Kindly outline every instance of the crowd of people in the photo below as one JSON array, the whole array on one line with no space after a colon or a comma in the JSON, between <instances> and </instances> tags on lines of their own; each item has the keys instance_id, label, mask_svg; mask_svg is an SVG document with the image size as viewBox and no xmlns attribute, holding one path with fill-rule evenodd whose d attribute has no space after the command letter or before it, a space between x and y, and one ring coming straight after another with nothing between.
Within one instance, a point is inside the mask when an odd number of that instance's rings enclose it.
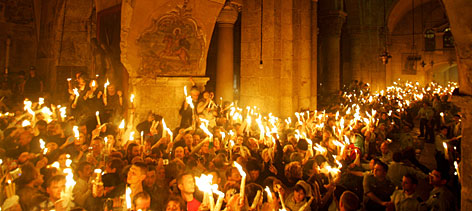
<instances>
[{"instance_id":1,"label":"crowd of people","mask_svg":"<svg viewBox=\"0 0 472 211\"><path fill-rule=\"evenodd\" d=\"M233 103L214 99L214 94L192 85L179 112L181 119L180 127L168 129L163 119L165 114L149 113L146 120L136 120L140 124L125 123L133 114L133 105L113 83L92 79L80 73L68 81L69 104L53 105L46 99L31 95L20 104L5 105L1 118L0 156L1 160L2 210L171 210L175 211L220 210L406 210L457 210L460 202L460 158L461 121L460 111L448 101L457 85L451 83L447 87L432 83L420 88L418 83L397 81L391 88L373 94L368 85L355 80L331 99L324 110L304 110L284 119L263 113L256 107L239 108ZM429 156L436 161L436 168L431 168L418 161L418 156ZM434 155L424 155L423 149L428 145L434 145ZM420 132L419 136L415 132L418 127Z\"/></svg>"}]
</instances>

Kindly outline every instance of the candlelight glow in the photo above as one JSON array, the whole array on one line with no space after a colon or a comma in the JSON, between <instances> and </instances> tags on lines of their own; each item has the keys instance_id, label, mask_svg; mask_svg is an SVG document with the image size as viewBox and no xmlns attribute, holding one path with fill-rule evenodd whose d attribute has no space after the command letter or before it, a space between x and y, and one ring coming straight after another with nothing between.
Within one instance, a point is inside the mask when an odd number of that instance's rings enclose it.
<instances>
[{"instance_id":1,"label":"candlelight glow","mask_svg":"<svg viewBox=\"0 0 472 211\"><path fill-rule=\"evenodd\" d=\"M130 210L132 206L131 194L132 192L130 187L127 187L126 190L126 204L127 210Z\"/></svg>"},{"instance_id":2,"label":"candlelight glow","mask_svg":"<svg viewBox=\"0 0 472 211\"><path fill-rule=\"evenodd\" d=\"M31 122L27 120L24 120L22 123L22 127L24 127L31 126Z\"/></svg>"},{"instance_id":3,"label":"candlelight glow","mask_svg":"<svg viewBox=\"0 0 472 211\"><path fill-rule=\"evenodd\" d=\"M239 164L235 161L233 162L233 166L237 168L239 172L242 177L246 177L246 174L241 165Z\"/></svg>"},{"instance_id":4,"label":"candlelight glow","mask_svg":"<svg viewBox=\"0 0 472 211\"><path fill-rule=\"evenodd\" d=\"M124 129L125 125L125 120L123 119L120 124L119 127L119 129Z\"/></svg>"},{"instance_id":5,"label":"candlelight glow","mask_svg":"<svg viewBox=\"0 0 472 211\"><path fill-rule=\"evenodd\" d=\"M79 138L79 133L80 135L78 128L78 126L73 126L74 137L77 139Z\"/></svg>"}]
</instances>

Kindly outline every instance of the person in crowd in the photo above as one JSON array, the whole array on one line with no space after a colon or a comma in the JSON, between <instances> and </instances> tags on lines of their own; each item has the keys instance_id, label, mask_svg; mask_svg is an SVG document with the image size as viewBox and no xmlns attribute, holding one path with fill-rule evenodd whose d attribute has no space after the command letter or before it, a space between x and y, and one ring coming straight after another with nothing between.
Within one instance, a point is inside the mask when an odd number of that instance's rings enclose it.
<instances>
[{"instance_id":1,"label":"person in crowd","mask_svg":"<svg viewBox=\"0 0 472 211\"><path fill-rule=\"evenodd\" d=\"M105 91L103 81L95 80L79 72L70 83L70 101L57 105L46 95L43 103L33 99L17 104L5 101L6 106L0 116L0 153L5 199L0 201L9 210L18 205L22 210L52 209L57 210L122 210L128 197L134 210L205 210L211 205L194 178L211 175L212 192L222 191L225 195L221 210L292 210L358 210L360 200L367 210L397 209L403 210L418 206L422 209L453 209L459 206L448 188L460 193L460 181L453 171L442 171L446 168L453 169L454 162L460 163L460 140L461 123L458 109L445 99L451 93L449 88L431 84L419 98L413 83L400 84L378 95L370 94L368 85L358 81L345 88L320 110L300 111L287 119L277 118L272 114L264 115L263 110L252 107L242 109L230 103L216 104L210 93L193 86L180 111L181 119L180 125L166 113L154 110L146 116L133 114L133 110L126 111L126 98L113 81ZM434 145L413 135L417 130L413 116L421 117L423 136L431 136L427 131L429 109L425 102L444 114L444 123L440 115L441 122L448 130L440 130ZM441 160L441 164L430 174L431 198L422 203L417 196L430 190L417 184L431 171L417 157L417 153L422 153L422 158ZM422 149L426 146L436 146L437 155ZM124 117L129 117L124 128L117 127ZM167 126L173 134L163 130L163 116L166 120ZM437 89L444 89L439 92L440 102L432 96ZM142 124L135 125L128 122L130 118ZM126 187L132 190L130 196L126 197ZM258 191L262 192L259 202L256 197ZM135 102L131 109L142 106ZM239 164L244 172L240 172L235 163ZM215 204L219 195L213 194ZM143 130L143 139L137 138ZM13 183L17 188L11 192ZM16 90L14 96L21 96ZM446 187L450 177L452 182ZM435 111L433 120L438 117Z\"/></svg>"},{"instance_id":2,"label":"person in crowd","mask_svg":"<svg viewBox=\"0 0 472 211\"><path fill-rule=\"evenodd\" d=\"M389 207L394 207L396 211L408 211L419 210L420 206L423 201L419 195L417 194L416 189L418 184L418 180L415 175L411 174L407 174L403 176L402 183L402 189L398 189L394 191L394 192L391 196L391 203L386 206Z\"/></svg>"},{"instance_id":3,"label":"person in crowd","mask_svg":"<svg viewBox=\"0 0 472 211\"><path fill-rule=\"evenodd\" d=\"M186 210L191 211L196 211L199 209L201 202L200 202L194 197L195 189L195 180L192 174L190 173L183 173L177 178L177 182L179 190L180 190L182 199L186 202Z\"/></svg>"},{"instance_id":4,"label":"person in crowd","mask_svg":"<svg viewBox=\"0 0 472 211\"><path fill-rule=\"evenodd\" d=\"M394 185L390 181L387 177L388 168L387 164L382 162L378 162L374 167L372 175L366 175L363 182L364 194L365 194L364 199L364 205L367 210L385 210L389 204L391 195L395 189Z\"/></svg>"},{"instance_id":5,"label":"person in crowd","mask_svg":"<svg viewBox=\"0 0 472 211\"><path fill-rule=\"evenodd\" d=\"M434 187L430 194L428 200L423 204L427 210L444 210L453 211L457 210L456 198L452 192L448 188L446 185L448 181L449 177L448 173L443 171L433 170L430 175L429 179L429 183Z\"/></svg>"}]
</instances>

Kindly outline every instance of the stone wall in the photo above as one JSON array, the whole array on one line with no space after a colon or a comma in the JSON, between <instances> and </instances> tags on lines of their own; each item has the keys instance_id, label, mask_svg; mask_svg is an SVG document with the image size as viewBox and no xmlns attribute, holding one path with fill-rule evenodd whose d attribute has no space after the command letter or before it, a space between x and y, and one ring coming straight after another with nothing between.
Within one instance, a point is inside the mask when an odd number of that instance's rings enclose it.
<instances>
[{"instance_id":1,"label":"stone wall","mask_svg":"<svg viewBox=\"0 0 472 211\"><path fill-rule=\"evenodd\" d=\"M202 87L208 79L204 77L206 64L206 57L214 26L219 13L224 4L224 0L193 0L139 1L123 0L122 4L121 51L121 61L130 75L130 93L136 93L136 100L139 105L136 110L137 114L136 121L141 121L149 110L153 110L164 117L170 127L177 127L179 123L178 111L184 99L183 86L191 87L191 83L180 76L193 76L195 81Z\"/></svg>"},{"instance_id":2,"label":"stone wall","mask_svg":"<svg viewBox=\"0 0 472 211\"><path fill-rule=\"evenodd\" d=\"M0 71L4 72L7 67L11 73L28 70L30 66L35 65L37 42L34 19L33 1L24 0L12 1L0 0ZM8 62L7 59L7 42L9 45L9 49Z\"/></svg>"},{"instance_id":3,"label":"stone wall","mask_svg":"<svg viewBox=\"0 0 472 211\"><path fill-rule=\"evenodd\" d=\"M73 72L82 71L89 72L92 63L91 61L92 55L90 41L95 34L95 30L93 21L93 10L94 6L91 0L86 2L79 0L49 0L40 2L40 24L39 43L36 63L39 71L48 76L46 82L49 86L44 88L55 96L62 95L66 92L64 89L65 79L73 76Z\"/></svg>"},{"instance_id":4,"label":"stone wall","mask_svg":"<svg viewBox=\"0 0 472 211\"><path fill-rule=\"evenodd\" d=\"M403 12L404 16L400 18L394 17L398 20L395 25L391 24L390 43L389 47L392 58L387 75L387 84L392 84L392 82L398 78L406 80L418 81L421 83L427 83L433 80L433 74L439 74L445 68L455 66L456 53L454 48L443 48L443 38L444 30L450 26L444 9L440 3L436 1L431 1L422 5L418 5L415 9L415 50L412 50L413 41L412 32L413 25L412 18L413 13L410 6L409 11ZM406 74L404 70L406 55L414 52L422 58L417 61L416 69L416 73ZM428 29L433 29L435 36L435 50L431 51L425 51L425 41L424 34ZM420 65L423 60L425 62L425 66Z\"/></svg>"},{"instance_id":5,"label":"stone wall","mask_svg":"<svg viewBox=\"0 0 472 211\"><path fill-rule=\"evenodd\" d=\"M311 16L317 13L311 10L313 2L309 0L297 1L263 0L263 21L261 27L261 1L248 1L243 2L242 14L241 51L241 106L259 106L262 112L272 112L276 115L289 116L299 109L313 107L311 97L316 95L311 88L313 74L316 75L312 68L312 46L311 42L312 20ZM262 59L261 56L261 30L263 31L262 43ZM263 63L259 65L261 58Z\"/></svg>"}]
</instances>

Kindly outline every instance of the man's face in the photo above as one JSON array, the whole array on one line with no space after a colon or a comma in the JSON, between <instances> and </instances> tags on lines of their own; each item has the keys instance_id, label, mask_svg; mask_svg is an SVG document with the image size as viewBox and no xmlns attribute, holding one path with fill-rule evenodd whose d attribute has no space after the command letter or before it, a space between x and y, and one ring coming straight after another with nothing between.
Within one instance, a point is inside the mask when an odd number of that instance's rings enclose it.
<instances>
[{"instance_id":1,"label":"man's face","mask_svg":"<svg viewBox=\"0 0 472 211\"><path fill-rule=\"evenodd\" d=\"M182 179L182 184L179 184L178 187L181 191L181 192L186 193L194 193L195 191L195 182L193 176L189 174L190 175L184 175Z\"/></svg>"},{"instance_id":2,"label":"man's face","mask_svg":"<svg viewBox=\"0 0 472 211\"><path fill-rule=\"evenodd\" d=\"M80 173L81 177L87 178L87 179L91 177L92 175L92 166L90 165L85 165L85 167L83 169Z\"/></svg>"},{"instance_id":3,"label":"man's face","mask_svg":"<svg viewBox=\"0 0 472 211\"><path fill-rule=\"evenodd\" d=\"M300 203L305 198L305 194L303 190L295 190L294 193L294 200L296 203Z\"/></svg>"},{"instance_id":4,"label":"man's face","mask_svg":"<svg viewBox=\"0 0 472 211\"><path fill-rule=\"evenodd\" d=\"M429 178L429 183L432 185L439 185L441 182L441 176L440 172L436 171L438 170L434 170L430 173Z\"/></svg>"},{"instance_id":5,"label":"man's face","mask_svg":"<svg viewBox=\"0 0 472 211\"><path fill-rule=\"evenodd\" d=\"M102 144L100 140L94 140L91 142L91 146L94 153L100 154L102 149Z\"/></svg>"},{"instance_id":6,"label":"man's face","mask_svg":"<svg viewBox=\"0 0 472 211\"><path fill-rule=\"evenodd\" d=\"M146 178L146 174L143 174L143 173L140 168L134 165L133 164L130 168L129 173L128 171L127 182L129 184L137 184L141 182Z\"/></svg>"},{"instance_id":7,"label":"man's face","mask_svg":"<svg viewBox=\"0 0 472 211\"><path fill-rule=\"evenodd\" d=\"M175 157L181 159L182 161L185 155L185 153L184 148L180 147L177 147L174 152Z\"/></svg>"},{"instance_id":8,"label":"man's face","mask_svg":"<svg viewBox=\"0 0 472 211\"><path fill-rule=\"evenodd\" d=\"M134 146L132 149L132 156L134 157L139 155L140 153L140 151L139 146Z\"/></svg>"},{"instance_id":9,"label":"man's face","mask_svg":"<svg viewBox=\"0 0 472 211\"><path fill-rule=\"evenodd\" d=\"M85 143L85 137L83 133L79 133L79 138L74 139L74 145L80 146Z\"/></svg>"},{"instance_id":10,"label":"man's face","mask_svg":"<svg viewBox=\"0 0 472 211\"><path fill-rule=\"evenodd\" d=\"M386 175L386 173L384 169L381 165L377 164L374 167L374 177L379 178L384 178Z\"/></svg>"},{"instance_id":11,"label":"man's face","mask_svg":"<svg viewBox=\"0 0 472 211\"><path fill-rule=\"evenodd\" d=\"M388 152L388 145L384 143L383 143L380 148L382 153L383 154L387 154Z\"/></svg>"},{"instance_id":12,"label":"man's face","mask_svg":"<svg viewBox=\"0 0 472 211\"><path fill-rule=\"evenodd\" d=\"M180 204L178 202L174 201L169 201L166 207L166 211L181 211Z\"/></svg>"},{"instance_id":13,"label":"man's face","mask_svg":"<svg viewBox=\"0 0 472 211\"><path fill-rule=\"evenodd\" d=\"M148 187L153 187L156 181L156 171L148 171L146 175L146 179L144 180L144 184Z\"/></svg>"},{"instance_id":14,"label":"man's face","mask_svg":"<svg viewBox=\"0 0 472 211\"><path fill-rule=\"evenodd\" d=\"M190 134L186 134L184 137L185 144L189 147L191 147L193 144L193 136Z\"/></svg>"},{"instance_id":15,"label":"man's face","mask_svg":"<svg viewBox=\"0 0 472 211\"><path fill-rule=\"evenodd\" d=\"M157 172L157 178L162 180L165 179L165 168L162 167L158 169Z\"/></svg>"},{"instance_id":16,"label":"man's face","mask_svg":"<svg viewBox=\"0 0 472 211\"><path fill-rule=\"evenodd\" d=\"M240 181L241 179L241 175L240 175L238 170L236 168L232 168L232 172L231 173L230 178L227 178L231 181Z\"/></svg>"},{"instance_id":17,"label":"man's face","mask_svg":"<svg viewBox=\"0 0 472 211\"><path fill-rule=\"evenodd\" d=\"M49 195L54 201L59 200L61 196L61 192L65 190L65 186L66 180L62 180L55 182L51 182L50 186L47 188L47 192Z\"/></svg>"},{"instance_id":18,"label":"man's face","mask_svg":"<svg viewBox=\"0 0 472 211\"><path fill-rule=\"evenodd\" d=\"M402 182L402 186L403 190L407 191L408 192L414 192L416 187L416 186L412 181L411 179L407 177L403 177Z\"/></svg>"},{"instance_id":19,"label":"man's face","mask_svg":"<svg viewBox=\"0 0 472 211\"><path fill-rule=\"evenodd\" d=\"M150 198L144 199L146 198L138 198L137 200L136 198L135 205L135 210L145 210L150 208L150 202L151 202Z\"/></svg>"},{"instance_id":20,"label":"man's face","mask_svg":"<svg viewBox=\"0 0 472 211\"><path fill-rule=\"evenodd\" d=\"M249 171L249 175L252 181L253 181L257 180L260 174L260 171L258 170L251 170L253 171Z\"/></svg>"}]
</instances>

